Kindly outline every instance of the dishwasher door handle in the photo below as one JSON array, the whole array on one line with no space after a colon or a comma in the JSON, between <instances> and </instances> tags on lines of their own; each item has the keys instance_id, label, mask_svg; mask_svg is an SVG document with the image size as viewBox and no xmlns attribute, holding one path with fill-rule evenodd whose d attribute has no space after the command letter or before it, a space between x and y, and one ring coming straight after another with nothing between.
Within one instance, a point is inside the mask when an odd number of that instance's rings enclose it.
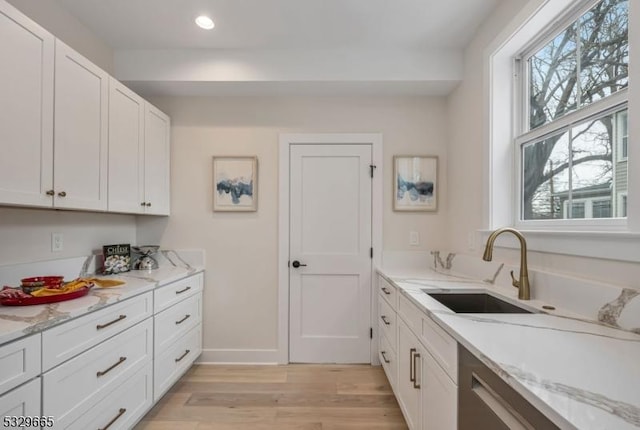
<instances>
[{"instance_id":1,"label":"dishwasher door handle","mask_svg":"<svg viewBox=\"0 0 640 430\"><path fill-rule=\"evenodd\" d=\"M471 389L486 406L511 430L534 430L536 429L521 416L498 394L473 372L472 377L472 385Z\"/></svg>"}]
</instances>

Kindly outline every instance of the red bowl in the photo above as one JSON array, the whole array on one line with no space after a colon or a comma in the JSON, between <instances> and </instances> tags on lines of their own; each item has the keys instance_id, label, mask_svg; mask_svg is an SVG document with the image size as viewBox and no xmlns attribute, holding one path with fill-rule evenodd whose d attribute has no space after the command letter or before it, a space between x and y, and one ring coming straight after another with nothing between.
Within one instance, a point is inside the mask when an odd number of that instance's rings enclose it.
<instances>
[{"instance_id":1,"label":"red bowl","mask_svg":"<svg viewBox=\"0 0 640 430\"><path fill-rule=\"evenodd\" d=\"M25 278L21 279L21 287L36 287L59 288L62 286L64 277L62 276L42 276L40 277L33 277Z\"/></svg>"}]
</instances>

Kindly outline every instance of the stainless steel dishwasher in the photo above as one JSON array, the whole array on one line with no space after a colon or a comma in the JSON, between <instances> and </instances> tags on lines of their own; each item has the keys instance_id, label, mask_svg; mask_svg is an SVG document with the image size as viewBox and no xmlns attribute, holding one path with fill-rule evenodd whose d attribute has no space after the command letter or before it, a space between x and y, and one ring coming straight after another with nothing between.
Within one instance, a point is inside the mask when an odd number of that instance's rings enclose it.
<instances>
[{"instance_id":1,"label":"stainless steel dishwasher","mask_svg":"<svg viewBox=\"0 0 640 430\"><path fill-rule=\"evenodd\" d=\"M534 407L464 347L458 345L459 361L458 430L550 430L559 428Z\"/></svg>"}]
</instances>

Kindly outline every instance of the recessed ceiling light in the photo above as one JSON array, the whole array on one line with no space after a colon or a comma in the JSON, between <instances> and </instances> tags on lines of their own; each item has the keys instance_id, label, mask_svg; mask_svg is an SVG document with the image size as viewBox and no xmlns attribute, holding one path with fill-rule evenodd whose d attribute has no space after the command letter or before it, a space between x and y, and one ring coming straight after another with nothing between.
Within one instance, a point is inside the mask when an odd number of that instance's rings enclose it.
<instances>
[{"instance_id":1,"label":"recessed ceiling light","mask_svg":"<svg viewBox=\"0 0 640 430\"><path fill-rule=\"evenodd\" d=\"M212 19L207 16L203 15L196 17L195 21L198 26L204 29L209 30L213 29L215 25Z\"/></svg>"}]
</instances>

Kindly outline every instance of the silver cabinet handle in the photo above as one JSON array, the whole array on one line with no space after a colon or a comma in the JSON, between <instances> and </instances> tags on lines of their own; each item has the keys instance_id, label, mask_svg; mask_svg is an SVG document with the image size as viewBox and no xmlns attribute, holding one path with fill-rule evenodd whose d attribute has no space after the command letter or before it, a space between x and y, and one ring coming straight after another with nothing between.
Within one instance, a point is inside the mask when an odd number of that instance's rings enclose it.
<instances>
[{"instance_id":1,"label":"silver cabinet handle","mask_svg":"<svg viewBox=\"0 0 640 430\"><path fill-rule=\"evenodd\" d=\"M180 319L180 320L175 322L176 325L179 325L188 319L189 319L191 315L190 314L186 314L184 318Z\"/></svg>"},{"instance_id":2,"label":"silver cabinet handle","mask_svg":"<svg viewBox=\"0 0 640 430\"><path fill-rule=\"evenodd\" d=\"M391 323L387 321L386 317L387 316L383 315L381 317L382 321L386 324L384 325L390 325Z\"/></svg>"},{"instance_id":3,"label":"silver cabinet handle","mask_svg":"<svg viewBox=\"0 0 640 430\"><path fill-rule=\"evenodd\" d=\"M409 378L411 383L412 381L415 385L414 366L415 362L413 358L413 354L416 352L416 348L411 348L409 352L410 352L410 370L409 368L410 373L410 377Z\"/></svg>"},{"instance_id":4,"label":"silver cabinet handle","mask_svg":"<svg viewBox=\"0 0 640 430\"><path fill-rule=\"evenodd\" d=\"M98 371L96 375L98 377L104 376L105 375L115 368L121 364L125 361L126 361L127 357L120 357L119 361L118 361L114 364L108 368L103 371Z\"/></svg>"},{"instance_id":5,"label":"silver cabinet handle","mask_svg":"<svg viewBox=\"0 0 640 430\"><path fill-rule=\"evenodd\" d=\"M190 290L192 288L189 286L181 290L177 290L176 293L176 295L181 294L185 292Z\"/></svg>"},{"instance_id":6,"label":"silver cabinet handle","mask_svg":"<svg viewBox=\"0 0 640 430\"><path fill-rule=\"evenodd\" d=\"M386 358L386 356L385 351L382 351L380 352L383 358L384 362L388 364L388 363L392 362Z\"/></svg>"},{"instance_id":7,"label":"silver cabinet handle","mask_svg":"<svg viewBox=\"0 0 640 430\"><path fill-rule=\"evenodd\" d=\"M412 366L413 364L414 374L413 386L415 389L419 389L422 387L421 386L417 381L417 373L416 371L417 367L416 362L416 358L420 358L421 357L420 353L415 352L413 356L413 361Z\"/></svg>"}]
</instances>

